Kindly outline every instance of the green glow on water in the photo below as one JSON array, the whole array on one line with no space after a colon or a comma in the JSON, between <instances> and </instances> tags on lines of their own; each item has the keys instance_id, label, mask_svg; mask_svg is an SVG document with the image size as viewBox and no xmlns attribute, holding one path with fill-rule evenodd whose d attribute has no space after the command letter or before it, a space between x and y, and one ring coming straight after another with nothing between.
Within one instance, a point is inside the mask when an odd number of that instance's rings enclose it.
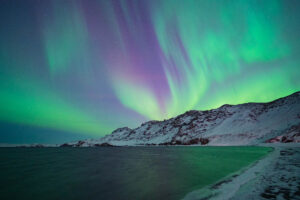
<instances>
[{"instance_id":1,"label":"green glow on water","mask_svg":"<svg viewBox=\"0 0 300 200\"><path fill-rule=\"evenodd\" d=\"M4 148L0 149L0 172L2 181L0 183L0 193L4 199L25 199L29 198L40 199L74 199L85 199L86 197L104 199L181 199L188 193L216 183L227 176L240 170L266 155L272 149L264 147L250 147L244 146L242 147L143 147L87 148L44 148L40 149L24 148Z\"/></svg>"}]
</instances>

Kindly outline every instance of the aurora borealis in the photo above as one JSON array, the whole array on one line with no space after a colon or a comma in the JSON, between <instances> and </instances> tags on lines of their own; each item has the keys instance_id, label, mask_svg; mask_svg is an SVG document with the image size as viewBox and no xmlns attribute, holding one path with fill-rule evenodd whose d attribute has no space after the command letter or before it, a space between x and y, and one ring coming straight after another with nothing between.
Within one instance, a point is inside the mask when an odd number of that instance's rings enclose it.
<instances>
[{"instance_id":1,"label":"aurora borealis","mask_svg":"<svg viewBox=\"0 0 300 200\"><path fill-rule=\"evenodd\" d=\"M54 137L60 134L69 134L68 138L79 138L99 137L109 133L116 128L124 126L135 127L146 120L161 120L172 117L192 109L202 110L216 108L224 104L236 104L250 102L267 102L300 90L300 13L300 2L296 0L275 1L214 0L106 0L70 1L11 0L0 2L0 125L0 142L39 142L39 134L48 129ZM19 128L13 127L31 127L30 132ZM43 141L47 141L48 136L44 135ZM52 138L50 142L59 142Z\"/></svg>"}]
</instances>

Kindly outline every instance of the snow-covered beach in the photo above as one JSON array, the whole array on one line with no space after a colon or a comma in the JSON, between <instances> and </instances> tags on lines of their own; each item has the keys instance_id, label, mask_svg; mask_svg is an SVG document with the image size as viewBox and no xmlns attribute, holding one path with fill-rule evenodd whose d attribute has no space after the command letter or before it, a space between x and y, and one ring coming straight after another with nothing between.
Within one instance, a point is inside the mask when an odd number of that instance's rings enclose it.
<instances>
[{"instance_id":1,"label":"snow-covered beach","mask_svg":"<svg viewBox=\"0 0 300 200\"><path fill-rule=\"evenodd\" d=\"M198 190L192 192L186 195L184 199L186 200L199 199L222 200L236 200L245 199L249 200L270 199L300 199L300 143L291 143L287 144L277 143L275 144L261 144L264 146L273 147L274 150L265 157L238 173L241 174L234 174L219 182L211 186Z\"/></svg>"}]
</instances>

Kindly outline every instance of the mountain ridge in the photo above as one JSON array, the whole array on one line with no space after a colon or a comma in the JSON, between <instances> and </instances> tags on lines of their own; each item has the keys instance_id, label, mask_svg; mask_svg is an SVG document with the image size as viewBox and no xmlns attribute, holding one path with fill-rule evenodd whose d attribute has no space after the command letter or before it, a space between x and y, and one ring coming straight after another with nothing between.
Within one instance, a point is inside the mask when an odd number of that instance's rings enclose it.
<instances>
[{"instance_id":1,"label":"mountain ridge","mask_svg":"<svg viewBox=\"0 0 300 200\"><path fill-rule=\"evenodd\" d=\"M152 120L142 123L139 127L132 129L126 127L118 128L111 133L99 139L91 139L70 143L66 143L60 146L84 147L87 146L123 146L146 145L243 145L253 145L265 142L300 142L300 90L290 95L269 102L263 103L252 102L235 105L224 104L218 108L204 111L191 110L172 118L161 121Z\"/></svg>"}]
</instances>

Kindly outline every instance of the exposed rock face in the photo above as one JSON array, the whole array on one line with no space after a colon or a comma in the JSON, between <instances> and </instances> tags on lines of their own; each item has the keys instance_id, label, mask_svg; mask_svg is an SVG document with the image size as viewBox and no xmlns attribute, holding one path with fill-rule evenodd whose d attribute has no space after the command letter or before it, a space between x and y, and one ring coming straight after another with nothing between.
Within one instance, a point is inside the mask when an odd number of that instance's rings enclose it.
<instances>
[{"instance_id":1,"label":"exposed rock face","mask_svg":"<svg viewBox=\"0 0 300 200\"><path fill-rule=\"evenodd\" d=\"M150 121L143 123L140 127L133 129L126 127L117 129L110 134L97 140L78 141L77 146L93 146L105 143L118 146L131 145L191 145L195 144L208 145L249 145L261 143L266 141L271 143L275 140L279 142L299 142L300 110L300 91L289 96L267 103L249 103L237 105L224 105L216 109L205 111L198 111L192 110L173 118L162 121Z\"/></svg>"},{"instance_id":2,"label":"exposed rock face","mask_svg":"<svg viewBox=\"0 0 300 200\"><path fill-rule=\"evenodd\" d=\"M299 143L300 141L300 124L293 126L285 132L284 133L284 134L270 139L265 142L270 143L276 143L280 142L285 143L291 143L291 142L295 143Z\"/></svg>"},{"instance_id":3,"label":"exposed rock face","mask_svg":"<svg viewBox=\"0 0 300 200\"><path fill-rule=\"evenodd\" d=\"M75 147L71 144L65 143L61 145L59 146L61 147Z\"/></svg>"},{"instance_id":4,"label":"exposed rock face","mask_svg":"<svg viewBox=\"0 0 300 200\"><path fill-rule=\"evenodd\" d=\"M103 143L101 144L95 144L95 146L104 147L112 147L114 146L108 143Z\"/></svg>"}]
</instances>

